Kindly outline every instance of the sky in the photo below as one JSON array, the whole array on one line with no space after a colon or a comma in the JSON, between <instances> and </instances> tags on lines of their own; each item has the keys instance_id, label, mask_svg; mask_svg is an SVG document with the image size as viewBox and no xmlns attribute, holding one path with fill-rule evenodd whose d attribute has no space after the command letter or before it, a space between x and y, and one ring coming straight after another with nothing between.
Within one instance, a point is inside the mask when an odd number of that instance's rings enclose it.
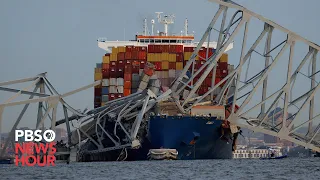
<instances>
[{"instance_id":1,"label":"sky","mask_svg":"<svg viewBox=\"0 0 320 180\"><path fill-rule=\"evenodd\" d=\"M57 0L53 1L33 0L1 0L0 5L0 82L33 76L46 71L49 79L59 92L64 93L83 86L92 83L95 64L100 62L104 51L97 46L97 39L104 36L109 40L126 40L133 39L136 32L142 32L143 18L155 18L155 12L161 11L167 13L174 13L176 17L176 24L170 27L176 32L180 32L183 28L184 19L189 18L189 31L194 31L198 41L219 6L205 0L164 0L160 1L150 0L96 0L92 1L80 0ZM257 13L262 15L314 42L320 44L318 12L320 5L320 1L314 0L303 1L299 0L234 0L238 3ZM93 108L93 88L74 96L67 98L67 102L76 109ZM3 118L3 131L8 131L18 114L18 108L11 107L6 109ZM22 122L20 126L35 126L34 116L35 110L26 112L28 119ZM7 94L0 93L0 103L6 100Z\"/></svg>"}]
</instances>

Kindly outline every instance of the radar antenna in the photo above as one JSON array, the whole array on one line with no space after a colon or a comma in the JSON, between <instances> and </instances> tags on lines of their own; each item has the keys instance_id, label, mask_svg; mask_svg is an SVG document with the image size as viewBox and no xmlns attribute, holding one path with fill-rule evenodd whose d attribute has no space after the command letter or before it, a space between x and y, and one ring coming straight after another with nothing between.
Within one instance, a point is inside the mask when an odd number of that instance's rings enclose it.
<instances>
[{"instance_id":1,"label":"radar antenna","mask_svg":"<svg viewBox=\"0 0 320 180\"><path fill-rule=\"evenodd\" d=\"M170 15L164 15L162 18L161 15L163 12L156 12L158 20L158 22L164 24L164 33L166 37L168 34L168 26L169 24L173 24L174 22L175 16L174 14Z\"/></svg>"}]
</instances>

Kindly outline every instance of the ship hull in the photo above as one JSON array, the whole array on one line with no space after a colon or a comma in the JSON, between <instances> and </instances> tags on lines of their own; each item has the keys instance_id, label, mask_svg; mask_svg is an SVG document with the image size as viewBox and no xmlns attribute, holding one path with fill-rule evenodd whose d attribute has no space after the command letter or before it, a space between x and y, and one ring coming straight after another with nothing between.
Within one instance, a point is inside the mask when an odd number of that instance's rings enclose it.
<instances>
[{"instance_id":1,"label":"ship hull","mask_svg":"<svg viewBox=\"0 0 320 180\"><path fill-rule=\"evenodd\" d=\"M179 152L178 159L182 160L203 159L232 159L232 142L230 138L229 142L221 139L221 128L222 120L218 120L215 118L191 117L185 117L171 116L165 117L155 116L150 118L149 123L148 139L150 143L150 149L175 149Z\"/></svg>"}]
</instances>

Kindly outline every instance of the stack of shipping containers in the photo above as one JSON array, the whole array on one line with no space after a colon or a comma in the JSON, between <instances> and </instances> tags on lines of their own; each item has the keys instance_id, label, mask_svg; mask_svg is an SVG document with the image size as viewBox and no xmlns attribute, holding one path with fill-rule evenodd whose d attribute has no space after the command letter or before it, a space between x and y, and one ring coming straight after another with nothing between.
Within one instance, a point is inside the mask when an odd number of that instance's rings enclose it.
<instances>
[{"instance_id":1,"label":"stack of shipping containers","mask_svg":"<svg viewBox=\"0 0 320 180\"><path fill-rule=\"evenodd\" d=\"M102 59L102 63L97 63L95 70L94 79L95 81L102 80L101 85L96 86L94 90L94 107L96 108L102 106L107 102L137 92L140 82L140 76L147 62L153 63L155 69L155 73L160 81L162 87L169 87L171 83L181 72L185 64L189 59L194 51L194 47L183 47L183 45L155 45L151 44L147 46L136 46L116 47L112 48L112 54L105 54ZM216 75L216 83L228 75L228 58L227 54L223 54L218 64ZM198 70L205 61L207 50L206 48L201 48L196 59L195 71ZM205 93L211 85L212 77L212 73L210 73L198 91L198 94L201 95ZM214 52L214 49L210 48L207 55L211 56ZM193 81L196 82L200 75Z\"/></svg>"}]
</instances>

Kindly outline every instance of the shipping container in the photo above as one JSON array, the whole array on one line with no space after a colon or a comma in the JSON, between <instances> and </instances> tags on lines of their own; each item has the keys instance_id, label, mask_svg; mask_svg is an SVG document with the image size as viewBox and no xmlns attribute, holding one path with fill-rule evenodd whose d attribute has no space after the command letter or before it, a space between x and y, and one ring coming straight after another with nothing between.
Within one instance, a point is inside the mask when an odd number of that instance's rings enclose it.
<instances>
[{"instance_id":1,"label":"shipping container","mask_svg":"<svg viewBox=\"0 0 320 180\"><path fill-rule=\"evenodd\" d=\"M155 67L156 72L157 71L161 71L162 69L162 62L153 62L153 63Z\"/></svg>"},{"instance_id":2,"label":"shipping container","mask_svg":"<svg viewBox=\"0 0 320 180\"><path fill-rule=\"evenodd\" d=\"M132 65L128 64L126 64L124 68L124 72L127 73L132 74Z\"/></svg>"},{"instance_id":3,"label":"shipping container","mask_svg":"<svg viewBox=\"0 0 320 180\"><path fill-rule=\"evenodd\" d=\"M117 86L117 93L123 94L124 88L124 86Z\"/></svg>"},{"instance_id":4,"label":"shipping container","mask_svg":"<svg viewBox=\"0 0 320 180\"><path fill-rule=\"evenodd\" d=\"M114 47L112 47L112 54L117 54L118 52L118 48Z\"/></svg>"},{"instance_id":5,"label":"shipping container","mask_svg":"<svg viewBox=\"0 0 320 180\"><path fill-rule=\"evenodd\" d=\"M175 78L175 72L176 74L175 70L170 69L168 72L169 74L169 78Z\"/></svg>"},{"instance_id":6,"label":"shipping container","mask_svg":"<svg viewBox=\"0 0 320 180\"><path fill-rule=\"evenodd\" d=\"M126 46L126 52L132 52L132 50L134 46Z\"/></svg>"},{"instance_id":7,"label":"shipping container","mask_svg":"<svg viewBox=\"0 0 320 180\"><path fill-rule=\"evenodd\" d=\"M155 54L153 53L148 53L147 56L147 61L150 62L154 62L155 60Z\"/></svg>"},{"instance_id":8,"label":"shipping container","mask_svg":"<svg viewBox=\"0 0 320 180\"><path fill-rule=\"evenodd\" d=\"M176 62L176 54L169 54L169 62Z\"/></svg>"},{"instance_id":9,"label":"shipping container","mask_svg":"<svg viewBox=\"0 0 320 180\"><path fill-rule=\"evenodd\" d=\"M161 66L162 70L168 70L169 68L169 62L167 61L162 61L162 65Z\"/></svg>"},{"instance_id":10,"label":"shipping container","mask_svg":"<svg viewBox=\"0 0 320 180\"><path fill-rule=\"evenodd\" d=\"M132 74L132 82L136 81L140 81L140 77L139 74L135 73L136 74Z\"/></svg>"},{"instance_id":11,"label":"shipping container","mask_svg":"<svg viewBox=\"0 0 320 180\"><path fill-rule=\"evenodd\" d=\"M118 52L126 52L126 47L122 46L119 46L118 48Z\"/></svg>"},{"instance_id":12,"label":"shipping container","mask_svg":"<svg viewBox=\"0 0 320 180\"><path fill-rule=\"evenodd\" d=\"M102 62L107 64L110 63L110 56L109 55L107 56L103 56L103 58Z\"/></svg>"},{"instance_id":13,"label":"shipping container","mask_svg":"<svg viewBox=\"0 0 320 180\"><path fill-rule=\"evenodd\" d=\"M109 94L109 101L115 100L116 99L116 95L113 93L114 94Z\"/></svg>"},{"instance_id":14,"label":"shipping container","mask_svg":"<svg viewBox=\"0 0 320 180\"><path fill-rule=\"evenodd\" d=\"M176 45L170 45L169 48L169 52L172 53L176 53Z\"/></svg>"},{"instance_id":15,"label":"shipping container","mask_svg":"<svg viewBox=\"0 0 320 180\"><path fill-rule=\"evenodd\" d=\"M109 100L109 95L102 95L102 102L108 102Z\"/></svg>"},{"instance_id":16,"label":"shipping container","mask_svg":"<svg viewBox=\"0 0 320 180\"><path fill-rule=\"evenodd\" d=\"M109 79L103 79L102 84L102 86L106 86L105 87L109 86Z\"/></svg>"},{"instance_id":17,"label":"shipping container","mask_svg":"<svg viewBox=\"0 0 320 180\"><path fill-rule=\"evenodd\" d=\"M176 45L176 53L183 53L183 45Z\"/></svg>"},{"instance_id":18,"label":"shipping container","mask_svg":"<svg viewBox=\"0 0 320 180\"><path fill-rule=\"evenodd\" d=\"M129 96L131 93L131 88L127 89L129 88L125 88L124 91L124 96Z\"/></svg>"},{"instance_id":19,"label":"shipping container","mask_svg":"<svg viewBox=\"0 0 320 180\"><path fill-rule=\"evenodd\" d=\"M118 77L123 78L124 76L124 68L119 68L116 70L118 70L117 74L117 78L120 78Z\"/></svg>"},{"instance_id":20,"label":"shipping container","mask_svg":"<svg viewBox=\"0 0 320 180\"><path fill-rule=\"evenodd\" d=\"M220 62L219 64L218 62L219 69L223 70L227 70L228 68L228 63L226 62Z\"/></svg>"},{"instance_id":21,"label":"shipping container","mask_svg":"<svg viewBox=\"0 0 320 180\"><path fill-rule=\"evenodd\" d=\"M125 73L124 76L124 81L131 81L132 79L132 73Z\"/></svg>"},{"instance_id":22,"label":"shipping container","mask_svg":"<svg viewBox=\"0 0 320 180\"><path fill-rule=\"evenodd\" d=\"M102 66L102 63L96 63L96 68L100 68L101 70Z\"/></svg>"},{"instance_id":23,"label":"shipping container","mask_svg":"<svg viewBox=\"0 0 320 180\"><path fill-rule=\"evenodd\" d=\"M154 45L154 53L161 53L162 52L162 48L161 45Z\"/></svg>"},{"instance_id":24,"label":"shipping container","mask_svg":"<svg viewBox=\"0 0 320 180\"><path fill-rule=\"evenodd\" d=\"M180 53L176 54L176 62L183 62L184 58L183 53Z\"/></svg>"},{"instance_id":25,"label":"shipping container","mask_svg":"<svg viewBox=\"0 0 320 180\"><path fill-rule=\"evenodd\" d=\"M116 86L117 84L117 78L110 78L109 80L110 86Z\"/></svg>"},{"instance_id":26,"label":"shipping container","mask_svg":"<svg viewBox=\"0 0 320 180\"><path fill-rule=\"evenodd\" d=\"M102 78L104 79L108 79L110 77L109 72L109 70L105 69L103 69L102 72Z\"/></svg>"},{"instance_id":27,"label":"shipping container","mask_svg":"<svg viewBox=\"0 0 320 180\"><path fill-rule=\"evenodd\" d=\"M138 60L139 58L139 51L134 51L132 52L131 53L131 59L134 60Z\"/></svg>"},{"instance_id":28,"label":"shipping container","mask_svg":"<svg viewBox=\"0 0 320 180\"><path fill-rule=\"evenodd\" d=\"M125 54L127 53L123 52L119 52L117 55L117 59L118 61L121 60L125 60Z\"/></svg>"},{"instance_id":29,"label":"shipping container","mask_svg":"<svg viewBox=\"0 0 320 180\"><path fill-rule=\"evenodd\" d=\"M173 69L172 70L176 69L176 63L174 62L169 62L169 69Z\"/></svg>"},{"instance_id":30,"label":"shipping container","mask_svg":"<svg viewBox=\"0 0 320 180\"><path fill-rule=\"evenodd\" d=\"M124 79L122 78L117 78L116 82L117 80L116 85L119 86L124 86Z\"/></svg>"},{"instance_id":31,"label":"shipping container","mask_svg":"<svg viewBox=\"0 0 320 180\"><path fill-rule=\"evenodd\" d=\"M109 93L112 94L117 93L117 86L109 86Z\"/></svg>"},{"instance_id":32,"label":"shipping container","mask_svg":"<svg viewBox=\"0 0 320 180\"><path fill-rule=\"evenodd\" d=\"M131 89L132 84L131 81L125 81L124 84L124 88L127 89Z\"/></svg>"},{"instance_id":33,"label":"shipping container","mask_svg":"<svg viewBox=\"0 0 320 180\"><path fill-rule=\"evenodd\" d=\"M161 59L159 60L164 61L169 61L169 53L165 52L163 53L161 53Z\"/></svg>"},{"instance_id":34,"label":"shipping container","mask_svg":"<svg viewBox=\"0 0 320 180\"><path fill-rule=\"evenodd\" d=\"M140 81L134 81L132 82L131 83L131 89L137 89L139 87L140 83Z\"/></svg>"},{"instance_id":35,"label":"shipping container","mask_svg":"<svg viewBox=\"0 0 320 180\"><path fill-rule=\"evenodd\" d=\"M137 66L132 66L132 73L134 73L139 74L140 66L141 65Z\"/></svg>"},{"instance_id":36,"label":"shipping container","mask_svg":"<svg viewBox=\"0 0 320 180\"><path fill-rule=\"evenodd\" d=\"M146 58L147 60L146 51L139 51L138 55L138 59L141 60L146 60Z\"/></svg>"},{"instance_id":37,"label":"shipping container","mask_svg":"<svg viewBox=\"0 0 320 180\"><path fill-rule=\"evenodd\" d=\"M154 53L154 45L150 45L149 43L148 48L148 53Z\"/></svg>"},{"instance_id":38,"label":"shipping container","mask_svg":"<svg viewBox=\"0 0 320 180\"><path fill-rule=\"evenodd\" d=\"M116 96L116 98L122 98L123 97L123 93L120 94L119 92Z\"/></svg>"},{"instance_id":39,"label":"shipping container","mask_svg":"<svg viewBox=\"0 0 320 180\"><path fill-rule=\"evenodd\" d=\"M94 75L94 79L95 81L100 80L102 80L103 76L102 78L102 73L101 72L99 73L95 73Z\"/></svg>"},{"instance_id":40,"label":"shipping container","mask_svg":"<svg viewBox=\"0 0 320 180\"><path fill-rule=\"evenodd\" d=\"M102 87L102 95L106 95L109 94L108 87Z\"/></svg>"},{"instance_id":41,"label":"shipping container","mask_svg":"<svg viewBox=\"0 0 320 180\"><path fill-rule=\"evenodd\" d=\"M102 63L102 69L108 70L109 68L109 64L105 63Z\"/></svg>"},{"instance_id":42,"label":"shipping container","mask_svg":"<svg viewBox=\"0 0 320 180\"><path fill-rule=\"evenodd\" d=\"M100 68L95 68L95 73L101 73L102 71L102 69Z\"/></svg>"},{"instance_id":43,"label":"shipping container","mask_svg":"<svg viewBox=\"0 0 320 180\"><path fill-rule=\"evenodd\" d=\"M118 68L124 68L125 64L125 61L123 60L118 60L117 65Z\"/></svg>"},{"instance_id":44,"label":"shipping container","mask_svg":"<svg viewBox=\"0 0 320 180\"><path fill-rule=\"evenodd\" d=\"M110 61L117 61L117 54L113 53L110 55Z\"/></svg>"},{"instance_id":45,"label":"shipping container","mask_svg":"<svg viewBox=\"0 0 320 180\"><path fill-rule=\"evenodd\" d=\"M131 60L132 58L132 52L125 52L125 54L124 59L127 60Z\"/></svg>"},{"instance_id":46,"label":"shipping container","mask_svg":"<svg viewBox=\"0 0 320 180\"><path fill-rule=\"evenodd\" d=\"M146 62L146 60L140 60L140 69L144 69Z\"/></svg>"},{"instance_id":47,"label":"shipping container","mask_svg":"<svg viewBox=\"0 0 320 180\"><path fill-rule=\"evenodd\" d=\"M224 52L220 58L220 62L223 63L228 63L228 54L225 53Z\"/></svg>"},{"instance_id":48,"label":"shipping container","mask_svg":"<svg viewBox=\"0 0 320 180\"><path fill-rule=\"evenodd\" d=\"M100 97L102 92L102 88L94 88L94 96L96 97Z\"/></svg>"}]
</instances>

